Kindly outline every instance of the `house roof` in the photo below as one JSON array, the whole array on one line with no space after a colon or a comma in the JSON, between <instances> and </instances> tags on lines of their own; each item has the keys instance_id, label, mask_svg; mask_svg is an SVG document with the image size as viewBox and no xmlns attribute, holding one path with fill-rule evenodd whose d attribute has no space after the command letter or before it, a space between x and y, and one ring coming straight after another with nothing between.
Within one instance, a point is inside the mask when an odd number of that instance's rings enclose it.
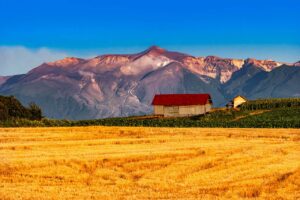
<instances>
[{"instance_id":1,"label":"house roof","mask_svg":"<svg viewBox=\"0 0 300 200\"><path fill-rule=\"evenodd\" d=\"M208 94L161 94L159 95L155 95L154 99L153 100L152 105L156 105L173 106L195 105L205 105L209 100L211 103L211 96Z\"/></svg>"},{"instance_id":2,"label":"house roof","mask_svg":"<svg viewBox=\"0 0 300 200\"><path fill-rule=\"evenodd\" d=\"M247 100L247 98L241 95L238 95L233 98L234 99L235 99L239 97L244 98L242 99Z\"/></svg>"}]
</instances>

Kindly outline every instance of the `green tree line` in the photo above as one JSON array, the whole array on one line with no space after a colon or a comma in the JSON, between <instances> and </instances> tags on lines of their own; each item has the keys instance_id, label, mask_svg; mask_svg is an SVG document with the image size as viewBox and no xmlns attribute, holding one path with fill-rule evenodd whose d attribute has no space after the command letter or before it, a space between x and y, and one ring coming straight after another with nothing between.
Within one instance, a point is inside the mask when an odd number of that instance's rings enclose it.
<instances>
[{"instance_id":1,"label":"green tree line","mask_svg":"<svg viewBox=\"0 0 300 200\"><path fill-rule=\"evenodd\" d=\"M9 120L22 119L37 120L41 120L43 116L42 115L42 111L40 107L34 103L30 103L28 107L24 107L15 97L11 96L8 97L4 96L0 96L0 121L5 121Z\"/></svg>"},{"instance_id":2,"label":"green tree line","mask_svg":"<svg viewBox=\"0 0 300 200\"><path fill-rule=\"evenodd\" d=\"M300 98L273 98L271 99L265 99L251 100L241 105L241 110L266 110L278 108L285 108L296 107L300 107Z\"/></svg>"}]
</instances>

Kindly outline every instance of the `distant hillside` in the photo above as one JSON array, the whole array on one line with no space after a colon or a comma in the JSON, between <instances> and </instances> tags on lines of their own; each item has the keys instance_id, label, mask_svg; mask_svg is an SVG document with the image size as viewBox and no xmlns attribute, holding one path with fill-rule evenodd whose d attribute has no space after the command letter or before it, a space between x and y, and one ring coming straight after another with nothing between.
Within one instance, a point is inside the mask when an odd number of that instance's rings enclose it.
<instances>
[{"instance_id":1,"label":"distant hillside","mask_svg":"<svg viewBox=\"0 0 300 200\"><path fill-rule=\"evenodd\" d=\"M6 80L7 80L11 77L7 76L0 76L0 86L6 82Z\"/></svg>"},{"instance_id":2,"label":"distant hillside","mask_svg":"<svg viewBox=\"0 0 300 200\"><path fill-rule=\"evenodd\" d=\"M228 96L233 97L231 96L241 95L245 96L250 99L265 98L297 97L300 97L300 67L294 67L286 65L283 65L269 72L264 71L258 68L254 65L247 65L242 69L234 73L230 81L225 84L223 88L227 95Z\"/></svg>"},{"instance_id":3,"label":"distant hillside","mask_svg":"<svg viewBox=\"0 0 300 200\"><path fill-rule=\"evenodd\" d=\"M90 59L66 58L55 62L45 63L35 68L26 74L13 76L8 79L4 77L0 86L0 94L8 96L13 95L25 105L33 101L41 107L48 118L77 120L122 117L151 114L153 112L151 102L155 94L177 93L211 93L214 107L223 107L236 95L242 95L250 99L277 97L300 97L300 70L299 63L284 65L280 62L267 60L223 58L213 56L197 57L178 52L174 52L154 46L140 53L125 55L102 55Z\"/></svg>"},{"instance_id":4,"label":"distant hillside","mask_svg":"<svg viewBox=\"0 0 300 200\"><path fill-rule=\"evenodd\" d=\"M37 120L41 120L42 118L42 112L40 108L35 104L31 103L28 108L23 106L15 97L11 96L10 97L0 96L0 121L5 121L9 120L22 119Z\"/></svg>"}]
</instances>

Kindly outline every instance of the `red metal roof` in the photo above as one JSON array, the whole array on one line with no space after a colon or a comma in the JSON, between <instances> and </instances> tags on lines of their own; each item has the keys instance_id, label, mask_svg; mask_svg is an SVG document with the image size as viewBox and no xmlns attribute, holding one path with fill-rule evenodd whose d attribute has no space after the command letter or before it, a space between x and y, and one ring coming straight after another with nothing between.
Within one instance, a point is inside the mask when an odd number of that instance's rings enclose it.
<instances>
[{"instance_id":1,"label":"red metal roof","mask_svg":"<svg viewBox=\"0 0 300 200\"><path fill-rule=\"evenodd\" d=\"M152 105L156 105L173 106L195 105L204 105L209 101L211 101L211 96L208 94L161 94L159 95L155 95L154 99L153 100Z\"/></svg>"}]
</instances>

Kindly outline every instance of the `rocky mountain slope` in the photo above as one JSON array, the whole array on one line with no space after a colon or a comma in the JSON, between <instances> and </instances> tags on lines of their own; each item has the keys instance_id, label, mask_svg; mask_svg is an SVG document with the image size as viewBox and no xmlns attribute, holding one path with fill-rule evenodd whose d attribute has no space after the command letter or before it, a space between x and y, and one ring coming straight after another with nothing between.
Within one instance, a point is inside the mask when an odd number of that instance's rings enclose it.
<instances>
[{"instance_id":1,"label":"rocky mountain slope","mask_svg":"<svg viewBox=\"0 0 300 200\"><path fill-rule=\"evenodd\" d=\"M237 90L230 94L229 96L234 96L238 94L244 95L251 99L263 98L268 97L272 98L287 97L300 97L300 67L293 67L284 65L275 69L270 72L261 71L254 73L252 73L252 77L245 81L239 86ZM231 81L241 82L242 78L241 76ZM228 90L230 83L224 87L228 93L231 90Z\"/></svg>"},{"instance_id":2,"label":"rocky mountain slope","mask_svg":"<svg viewBox=\"0 0 300 200\"><path fill-rule=\"evenodd\" d=\"M0 94L9 95L14 95L25 104L33 101L42 107L47 117L56 118L79 119L87 119L122 116L147 114L152 112L151 102L154 95L162 93L211 93L215 106L222 106L236 94L242 94L248 97L289 96L300 96L299 76L297 64L280 67L281 63L273 61L250 59L245 60L239 59L226 59L213 56L203 57L196 57L177 52L168 51L158 47L154 46L140 53L127 55L103 55L91 59L69 58L49 63L44 63L26 74L11 77L7 80L0 82ZM277 76L281 76L280 83L276 84ZM274 92L263 92L270 89Z\"/></svg>"},{"instance_id":3,"label":"rocky mountain slope","mask_svg":"<svg viewBox=\"0 0 300 200\"><path fill-rule=\"evenodd\" d=\"M7 80L11 77L9 76L0 76L0 86L6 82L6 80Z\"/></svg>"}]
</instances>

